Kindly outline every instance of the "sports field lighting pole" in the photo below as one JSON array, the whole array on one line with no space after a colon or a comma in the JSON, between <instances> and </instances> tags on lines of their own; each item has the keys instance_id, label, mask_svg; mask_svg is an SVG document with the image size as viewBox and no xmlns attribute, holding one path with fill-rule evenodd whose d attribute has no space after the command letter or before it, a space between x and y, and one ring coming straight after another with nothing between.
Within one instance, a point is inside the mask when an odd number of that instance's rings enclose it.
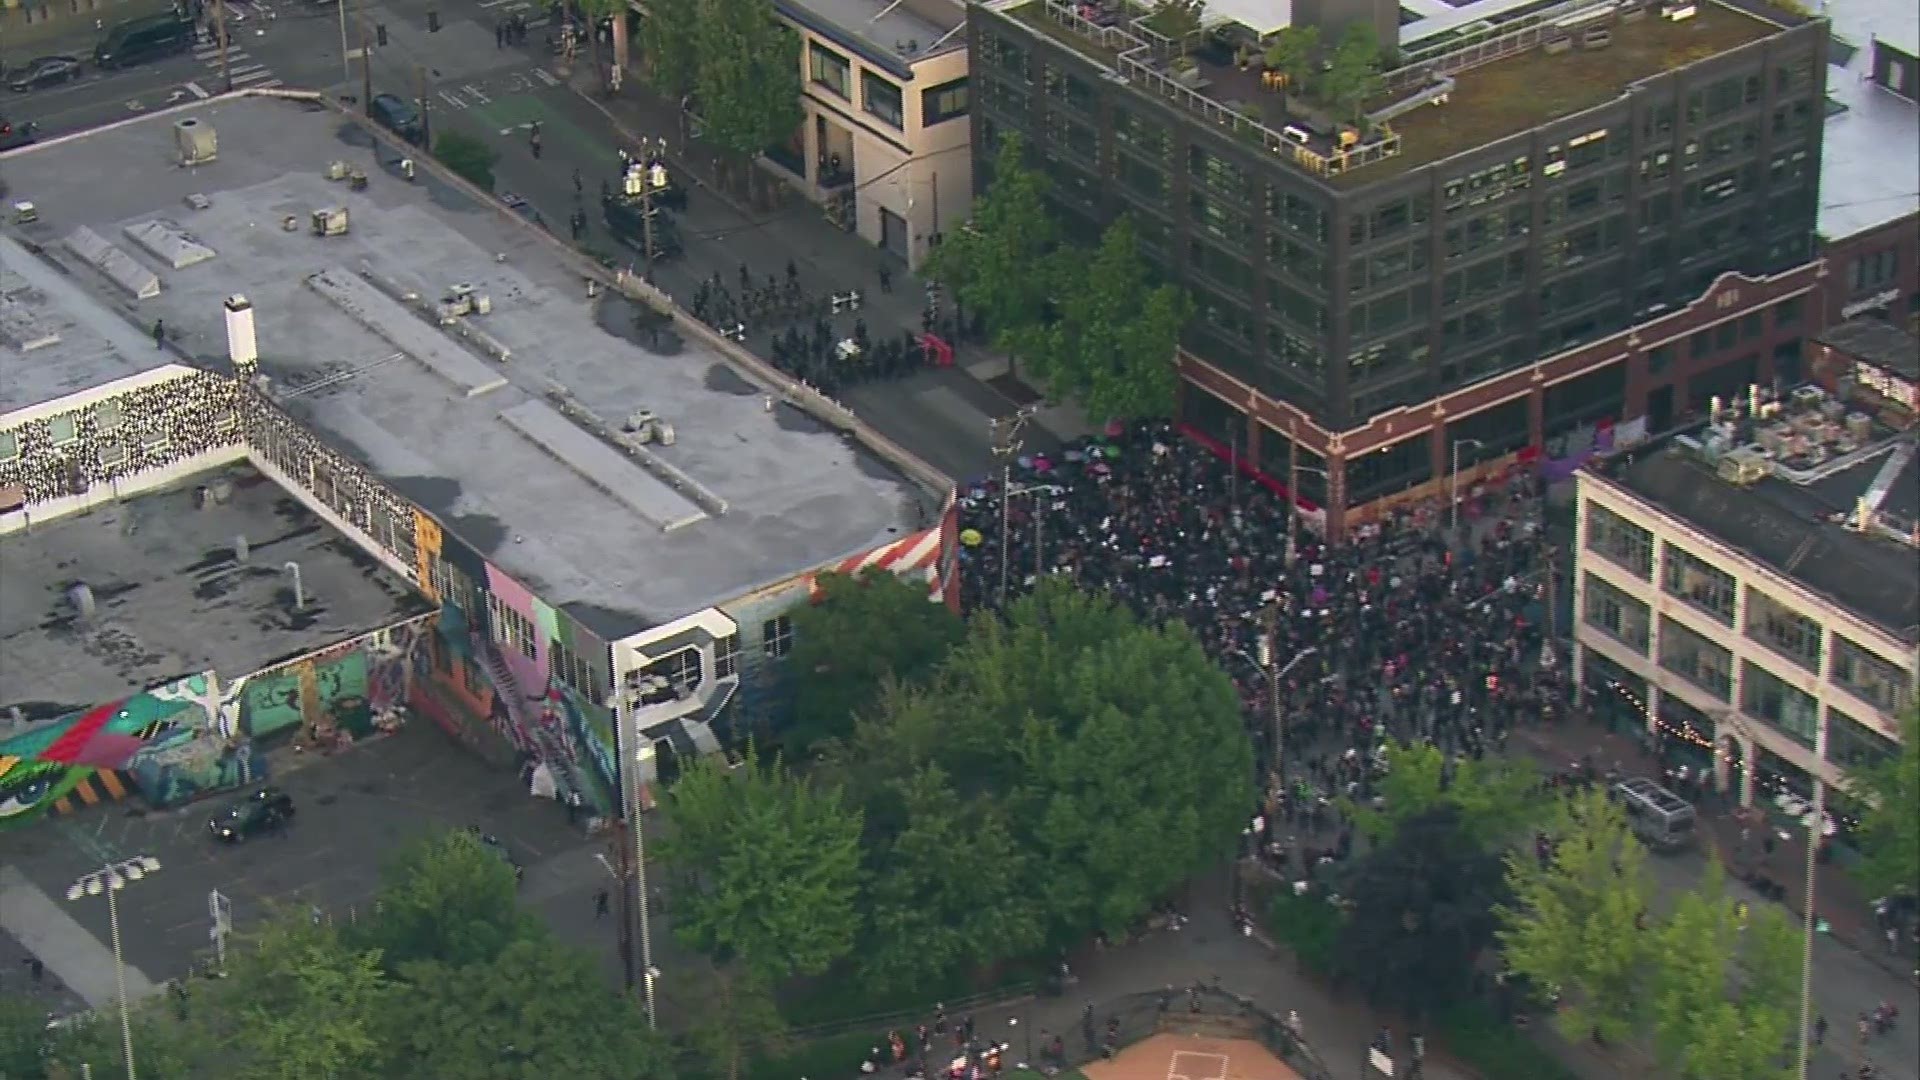
<instances>
[{"instance_id":1,"label":"sports field lighting pole","mask_svg":"<svg viewBox=\"0 0 1920 1080\"><path fill-rule=\"evenodd\" d=\"M98 896L104 892L107 899L110 928L110 939L115 965L122 1044L127 1080L137 1080L130 1019L130 1013L118 915L117 892L126 885L158 871L161 865L155 857L138 856L105 865L77 879L67 890L68 901L77 901L87 896Z\"/></svg>"},{"instance_id":2,"label":"sports field lighting pole","mask_svg":"<svg viewBox=\"0 0 1920 1080\"><path fill-rule=\"evenodd\" d=\"M1448 479L1449 513L1449 543L1453 541L1458 528L1459 505L1458 482L1460 470L1460 451L1463 446L1471 446L1476 449L1483 449L1485 445L1483 441L1475 438L1463 438L1452 441L1450 468Z\"/></svg>"}]
</instances>

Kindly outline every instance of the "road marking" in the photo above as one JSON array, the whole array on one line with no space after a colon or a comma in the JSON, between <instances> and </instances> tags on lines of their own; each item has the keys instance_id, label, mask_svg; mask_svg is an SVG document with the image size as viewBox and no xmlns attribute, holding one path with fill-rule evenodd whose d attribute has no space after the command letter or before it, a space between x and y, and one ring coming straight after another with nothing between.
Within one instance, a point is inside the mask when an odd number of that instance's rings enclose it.
<instances>
[{"instance_id":1,"label":"road marking","mask_svg":"<svg viewBox=\"0 0 1920 1080\"><path fill-rule=\"evenodd\" d=\"M555 87L561 85L561 80L556 76L541 67L533 72L535 76L549 87Z\"/></svg>"},{"instance_id":2,"label":"road marking","mask_svg":"<svg viewBox=\"0 0 1920 1080\"><path fill-rule=\"evenodd\" d=\"M269 89L281 87L285 85L283 81L276 78L267 80L259 83L255 85L254 89Z\"/></svg>"},{"instance_id":3,"label":"road marking","mask_svg":"<svg viewBox=\"0 0 1920 1080\"><path fill-rule=\"evenodd\" d=\"M198 99L205 99L211 96L210 92L201 87L195 82L190 82L184 84L184 89L190 94Z\"/></svg>"},{"instance_id":4,"label":"road marking","mask_svg":"<svg viewBox=\"0 0 1920 1080\"><path fill-rule=\"evenodd\" d=\"M126 108L130 111L138 112L143 111L146 107L141 101L137 99L126 101Z\"/></svg>"},{"instance_id":5,"label":"road marking","mask_svg":"<svg viewBox=\"0 0 1920 1080\"><path fill-rule=\"evenodd\" d=\"M246 64L244 65L230 65L230 70L233 76L237 79L241 76L266 71L266 64Z\"/></svg>"},{"instance_id":6,"label":"road marking","mask_svg":"<svg viewBox=\"0 0 1920 1080\"><path fill-rule=\"evenodd\" d=\"M452 109L463 110L469 107L465 100L453 92L442 90L437 93Z\"/></svg>"},{"instance_id":7,"label":"road marking","mask_svg":"<svg viewBox=\"0 0 1920 1080\"><path fill-rule=\"evenodd\" d=\"M272 72L262 68L241 75L237 75L231 80L237 86L255 83L272 78Z\"/></svg>"},{"instance_id":8,"label":"road marking","mask_svg":"<svg viewBox=\"0 0 1920 1080\"><path fill-rule=\"evenodd\" d=\"M464 95L481 105L490 104L492 99L481 91L481 89L471 84L467 84L460 87Z\"/></svg>"}]
</instances>

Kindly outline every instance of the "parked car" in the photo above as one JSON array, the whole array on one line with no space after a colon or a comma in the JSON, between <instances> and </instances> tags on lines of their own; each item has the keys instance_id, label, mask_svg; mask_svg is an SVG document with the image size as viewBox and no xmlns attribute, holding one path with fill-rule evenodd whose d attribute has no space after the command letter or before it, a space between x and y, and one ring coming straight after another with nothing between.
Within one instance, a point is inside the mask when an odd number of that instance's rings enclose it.
<instances>
[{"instance_id":1,"label":"parked car","mask_svg":"<svg viewBox=\"0 0 1920 1080\"><path fill-rule=\"evenodd\" d=\"M31 144L37 140L37 125L30 121L16 123L8 120L5 116L0 116L0 152Z\"/></svg>"},{"instance_id":2,"label":"parked car","mask_svg":"<svg viewBox=\"0 0 1920 1080\"><path fill-rule=\"evenodd\" d=\"M26 64L9 72L8 85L13 92L24 92L79 79L83 70L81 61L71 56L45 56L30 61Z\"/></svg>"},{"instance_id":3,"label":"parked car","mask_svg":"<svg viewBox=\"0 0 1920 1080\"><path fill-rule=\"evenodd\" d=\"M291 795L274 788L268 787L257 790L244 798L229 805L213 817L209 823L209 831L216 839L229 843L240 843L258 833L282 826L294 816L295 808Z\"/></svg>"},{"instance_id":4,"label":"parked car","mask_svg":"<svg viewBox=\"0 0 1920 1080\"><path fill-rule=\"evenodd\" d=\"M469 827L468 831L481 846L498 858L511 869L517 882L524 877L524 868L512 856L503 842L496 836L474 827Z\"/></svg>"},{"instance_id":5,"label":"parked car","mask_svg":"<svg viewBox=\"0 0 1920 1080\"><path fill-rule=\"evenodd\" d=\"M115 68L127 66L190 50L194 42L196 33L193 23L172 12L120 23L111 28L96 46L93 53L93 63L100 68Z\"/></svg>"},{"instance_id":6,"label":"parked car","mask_svg":"<svg viewBox=\"0 0 1920 1080\"><path fill-rule=\"evenodd\" d=\"M369 116L378 123L412 144L420 145L424 136L419 111L410 103L397 95L382 93L374 96L368 106Z\"/></svg>"}]
</instances>

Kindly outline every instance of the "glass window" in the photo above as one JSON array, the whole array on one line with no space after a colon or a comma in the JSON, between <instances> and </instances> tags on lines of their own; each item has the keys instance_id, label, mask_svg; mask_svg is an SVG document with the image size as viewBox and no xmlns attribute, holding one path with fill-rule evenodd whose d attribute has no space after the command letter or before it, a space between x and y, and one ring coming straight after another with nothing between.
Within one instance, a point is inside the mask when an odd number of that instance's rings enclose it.
<instances>
[{"instance_id":1,"label":"glass window","mask_svg":"<svg viewBox=\"0 0 1920 1080\"><path fill-rule=\"evenodd\" d=\"M740 646L738 633L729 635L715 644L715 670L716 678L725 678L736 675L739 670Z\"/></svg>"},{"instance_id":2,"label":"glass window","mask_svg":"<svg viewBox=\"0 0 1920 1080\"><path fill-rule=\"evenodd\" d=\"M77 437L77 429L76 418L72 413L51 418L49 422L49 435L51 443L55 446L63 445L74 441Z\"/></svg>"},{"instance_id":3,"label":"glass window","mask_svg":"<svg viewBox=\"0 0 1920 1080\"><path fill-rule=\"evenodd\" d=\"M1818 622L1798 612L1763 592L1749 588L1746 596L1745 629L1748 636L1810 672L1818 672L1822 651L1822 630Z\"/></svg>"},{"instance_id":4,"label":"glass window","mask_svg":"<svg viewBox=\"0 0 1920 1080\"><path fill-rule=\"evenodd\" d=\"M115 440L103 443L98 449L98 462L103 466L111 466L123 463L129 454L126 445L122 442Z\"/></svg>"},{"instance_id":5,"label":"glass window","mask_svg":"<svg viewBox=\"0 0 1920 1080\"><path fill-rule=\"evenodd\" d=\"M764 622L762 629L762 648L765 655L771 658L785 657L791 650L793 633L793 629L790 617L784 614Z\"/></svg>"},{"instance_id":6,"label":"glass window","mask_svg":"<svg viewBox=\"0 0 1920 1080\"><path fill-rule=\"evenodd\" d=\"M958 79L922 91L922 126L927 127L967 115L970 102L968 78L964 76Z\"/></svg>"},{"instance_id":7,"label":"glass window","mask_svg":"<svg viewBox=\"0 0 1920 1080\"><path fill-rule=\"evenodd\" d=\"M1027 84L1031 83L1027 54L1016 42L1004 36L989 32L981 34L980 51L987 67L1011 75L1018 76L1020 81Z\"/></svg>"},{"instance_id":8,"label":"glass window","mask_svg":"<svg viewBox=\"0 0 1920 1080\"><path fill-rule=\"evenodd\" d=\"M896 129L904 128L902 93L900 86L869 70L863 69L861 78L862 92L862 105L865 112Z\"/></svg>"},{"instance_id":9,"label":"glass window","mask_svg":"<svg viewBox=\"0 0 1920 1080\"><path fill-rule=\"evenodd\" d=\"M1897 666L1837 632L1832 638L1830 679L1833 684L1845 689L1889 714L1903 713L1913 699L1908 674Z\"/></svg>"},{"instance_id":10,"label":"glass window","mask_svg":"<svg viewBox=\"0 0 1920 1080\"><path fill-rule=\"evenodd\" d=\"M1730 652L1669 617L1660 616L1659 666L1723 702L1730 701L1733 664Z\"/></svg>"},{"instance_id":11,"label":"glass window","mask_svg":"<svg viewBox=\"0 0 1920 1080\"><path fill-rule=\"evenodd\" d=\"M0 462L10 462L19 457L19 438L16 432L0 432Z\"/></svg>"},{"instance_id":12,"label":"glass window","mask_svg":"<svg viewBox=\"0 0 1920 1080\"><path fill-rule=\"evenodd\" d=\"M1702 559L1669 542L1665 548L1662 570L1662 588L1668 594L1684 601L1729 626L1733 625L1736 600L1736 585L1733 577Z\"/></svg>"},{"instance_id":13,"label":"glass window","mask_svg":"<svg viewBox=\"0 0 1920 1080\"><path fill-rule=\"evenodd\" d=\"M1063 70L1050 63L1044 67L1044 89L1049 96L1066 103L1079 112L1093 115L1098 109L1098 102L1090 85L1082 78L1068 71Z\"/></svg>"},{"instance_id":14,"label":"glass window","mask_svg":"<svg viewBox=\"0 0 1920 1080\"><path fill-rule=\"evenodd\" d=\"M1800 320L1804 306L1804 296L1794 296L1779 301L1773 305L1773 319L1775 328L1782 328L1797 325Z\"/></svg>"},{"instance_id":15,"label":"glass window","mask_svg":"<svg viewBox=\"0 0 1920 1080\"><path fill-rule=\"evenodd\" d=\"M1599 630L1643 656L1647 654L1651 635L1651 616L1647 606L1602 578L1590 573L1584 577L1582 616L1585 624Z\"/></svg>"},{"instance_id":16,"label":"glass window","mask_svg":"<svg viewBox=\"0 0 1920 1080\"><path fill-rule=\"evenodd\" d=\"M1643 580L1652 579L1653 539L1650 532L1607 509L1588 501L1586 505L1586 545L1589 550L1604 557Z\"/></svg>"},{"instance_id":17,"label":"glass window","mask_svg":"<svg viewBox=\"0 0 1920 1080\"><path fill-rule=\"evenodd\" d=\"M1750 661L1744 661L1743 672L1741 710L1749 716L1762 720L1804 746L1812 748L1817 738L1819 709L1814 697L1786 683L1767 669Z\"/></svg>"},{"instance_id":18,"label":"glass window","mask_svg":"<svg viewBox=\"0 0 1920 1080\"><path fill-rule=\"evenodd\" d=\"M1900 748L1899 743L1829 705L1827 711L1828 720L1825 757L1828 761L1848 769L1861 769L1878 765L1897 756Z\"/></svg>"},{"instance_id":19,"label":"glass window","mask_svg":"<svg viewBox=\"0 0 1920 1080\"><path fill-rule=\"evenodd\" d=\"M852 101L850 61L845 57L816 43L809 43L808 55L810 79L814 84L825 88L844 100Z\"/></svg>"},{"instance_id":20,"label":"glass window","mask_svg":"<svg viewBox=\"0 0 1920 1080\"><path fill-rule=\"evenodd\" d=\"M111 433L118 430L124 422L124 412L121 404L118 400L104 402L96 407L94 414L94 425L97 432L103 434Z\"/></svg>"},{"instance_id":21,"label":"glass window","mask_svg":"<svg viewBox=\"0 0 1920 1080\"><path fill-rule=\"evenodd\" d=\"M1189 164L1191 175L1210 192L1240 202L1246 202L1249 182L1245 173L1236 163L1211 153L1199 146L1191 146L1189 152Z\"/></svg>"},{"instance_id":22,"label":"glass window","mask_svg":"<svg viewBox=\"0 0 1920 1080\"><path fill-rule=\"evenodd\" d=\"M1653 375L1658 375L1670 367L1674 358L1674 346L1670 344L1664 344L1649 350L1647 354L1648 374Z\"/></svg>"},{"instance_id":23,"label":"glass window","mask_svg":"<svg viewBox=\"0 0 1920 1080\"><path fill-rule=\"evenodd\" d=\"M1155 161L1164 162L1169 158L1171 143L1166 129L1129 112L1116 110L1114 117L1114 135L1118 143Z\"/></svg>"}]
</instances>

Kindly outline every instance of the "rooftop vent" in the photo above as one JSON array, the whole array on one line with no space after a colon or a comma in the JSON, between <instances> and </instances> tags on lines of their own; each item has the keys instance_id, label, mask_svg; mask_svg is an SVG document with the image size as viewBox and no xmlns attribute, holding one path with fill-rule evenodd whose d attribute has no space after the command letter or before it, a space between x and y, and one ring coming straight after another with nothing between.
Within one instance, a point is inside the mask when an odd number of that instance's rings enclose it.
<instances>
[{"instance_id":1,"label":"rooftop vent","mask_svg":"<svg viewBox=\"0 0 1920 1080\"><path fill-rule=\"evenodd\" d=\"M1764 454L1752 447L1742 447L1726 453L1720 460L1717 471L1721 479L1740 486L1750 486L1771 475L1771 466Z\"/></svg>"},{"instance_id":2,"label":"rooftop vent","mask_svg":"<svg viewBox=\"0 0 1920 1080\"><path fill-rule=\"evenodd\" d=\"M189 117L177 121L174 126L176 147L181 165L190 167L213 162L217 157L217 136L213 127L196 118Z\"/></svg>"}]
</instances>

